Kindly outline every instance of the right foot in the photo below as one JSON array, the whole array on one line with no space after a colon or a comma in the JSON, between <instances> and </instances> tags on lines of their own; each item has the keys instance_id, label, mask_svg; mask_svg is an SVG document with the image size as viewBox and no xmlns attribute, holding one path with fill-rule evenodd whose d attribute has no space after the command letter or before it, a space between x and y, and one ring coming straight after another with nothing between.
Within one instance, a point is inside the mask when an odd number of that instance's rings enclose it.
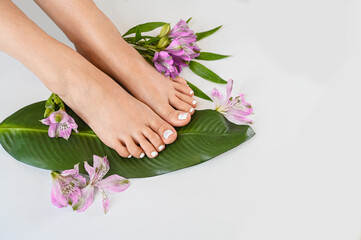
<instances>
[{"instance_id":1,"label":"right foot","mask_svg":"<svg viewBox=\"0 0 361 240\"><path fill-rule=\"evenodd\" d=\"M72 69L68 71L64 74L65 81L69 80L71 87L66 94L59 95L91 128L97 135L101 139L103 143L117 151L119 155L126 158L132 156L138 158L142 158L145 154L150 158L154 158L165 148L165 144L170 144L176 139L177 135L176 130L169 124L163 120L147 106L133 97L124 90L114 81L102 72L87 62L81 66L73 65Z\"/></svg>"}]
</instances>

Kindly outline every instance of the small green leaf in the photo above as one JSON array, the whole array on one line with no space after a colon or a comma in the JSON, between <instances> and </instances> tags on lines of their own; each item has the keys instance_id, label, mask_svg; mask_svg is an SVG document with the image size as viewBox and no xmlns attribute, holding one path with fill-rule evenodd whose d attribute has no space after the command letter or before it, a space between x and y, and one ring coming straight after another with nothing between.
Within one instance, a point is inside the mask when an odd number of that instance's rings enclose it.
<instances>
[{"instance_id":1,"label":"small green leaf","mask_svg":"<svg viewBox=\"0 0 361 240\"><path fill-rule=\"evenodd\" d=\"M186 22L187 24L191 21L192 17L190 17Z\"/></svg>"},{"instance_id":2,"label":"small green leaf","mask_svg":"<svg viewBox=\"0 0 361 240\"><path fill-rule=\"evenodd\" d=\"M210 101L212 101L212 99L197 87L191 83L187 81L187 82L190 87L194 92L194 95L200 98Z\"/></svg>"},{"instance_id":3,"label":"small green leaf","mask_svg":"<svg viewBox=\"0 0 361 240\"><path fill-rule=\"evenodd\" d=\"M140 28L138 25L136 28L136 33L135 37L134 42L137 42L142 39L141 30L140 32Z\"/></svg>"},{"instance_id":4,"label":"small green leaf","mask_svg":"<svg viewBox=\"0 0 361 240\"><path fill-rule=\"evenodd\" d=\"M189 68L196 74L201 77L207 80L217 83L223 84L227 84L227 82L215 73L203 65L197 62L193 61L192 60L189 64Z\"/></svg>"},{"instance_id":5,"label":"small green leaf","mask_svg":"<svg viewBox=\"0 0 361 240\"><path fill-rule=\"evenodd\" d=\"M231 56L229 55L224 55L208 52L201 52L199 56L195 58L198 60L205 60L210 61L223 59Z\"/></svg>"},{"instance_id":6,"label":"small green leaf","mask_svg":"<svg viewBox=\"0 0 361 240\"><path fill-rule=\"evenodd\" d=\"M219 26L211 30L203 32L197 33L196 32L197 40L198 41L199 41L204 38L209 36L218 31L222 26L223 25Z\"/></svg>"},{"instance_id":7,"label":"small green leaf","mask_svg":"<svg viewBox=\"0 0 361 240\"><path fill-rule=\"evenodd\" d=\"M147 45L158 41L161 39L158 37L152 37L154 38L150 38L149 40L142 42L139 43L143 44Z\"/></svg>"},{"instance_id":8,"label":"small green leaf","mask_svg":"<svg viewBox=\"0 0 361 240\"><path fill-rule=\"evenodd\" d=\"M136 28L139 27L141 32L148 32L153 30L159 27L161 27L165 24L167 23L163 22L147 22L149 23L140 24L128 30L123 36L123 37L131 34L136 33Z\"/></svg>"}]
</instances>

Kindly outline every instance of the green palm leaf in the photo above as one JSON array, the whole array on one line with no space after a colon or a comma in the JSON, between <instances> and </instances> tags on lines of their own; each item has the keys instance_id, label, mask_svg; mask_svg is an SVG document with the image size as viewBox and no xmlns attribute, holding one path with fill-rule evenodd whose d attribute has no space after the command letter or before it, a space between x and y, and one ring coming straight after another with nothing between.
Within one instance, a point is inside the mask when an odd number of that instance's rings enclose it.
<instances>
[{"instance_id":1,"label":"green palm leaf","mask_svg":"<svg viewBox=\"0 0 361 240\"><path fill-rule=\"evenodd\" d=\"M47 132L48 127L38 122L42 116L45 102L38 102L23 108L4 120L0 125L0 142L4 149L17 160L36 167L54 170L62 170L72 168L74 164L84 161L91 161L93 153L100 156L108 156L111 168L109 174L118 174L128 178L150 177L192 166L204 162L233 148L251 138L254 134L251 127L244 125L239 126L228 121L219 113L213 110L206 110L198 111L193 115L191 123L184 127L178 128L178 139L170 145L154 159L137 159L133 158L129 159L120 157L115 151L105 146L88 126L68 108L68 112L79 125L79 134L73 133L69 141L49 138Z\"/></svg>"}]
</instances>

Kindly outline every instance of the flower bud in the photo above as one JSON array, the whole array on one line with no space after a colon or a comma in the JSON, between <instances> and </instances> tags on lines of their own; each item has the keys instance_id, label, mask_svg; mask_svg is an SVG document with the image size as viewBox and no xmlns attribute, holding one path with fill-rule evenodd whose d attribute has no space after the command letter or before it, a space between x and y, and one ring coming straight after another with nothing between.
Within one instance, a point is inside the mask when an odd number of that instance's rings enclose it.
<instances>
[{"instance_id":1,"label":"flower bud","mask_svg":"<svg viewBox=\"0 0 361 240\"><path fill-rule=\"evenodd\" d=\"M44 118L50 117L49 116L54 110L50 108L46 108L44 115Z\"/></svg>"},{"instance_id":2,"label":"flower bud","mask_svg":"<svg viewBox=\"0 0 361 240\"><path fill-rule=\"evenodd\" d=\"M159 41L157 45L158 50L159 49L163 49L164 48L169 44L168 37L162 37Z\"/></svg>"},{"instance_id":3,"label":"flower bud","mask_svg":"<svg viewBox=\"0 0 361 240\"><path fill-rule=\"evenodd\" d=\"M158 37L163 38L161 37L165 37L169 33L171 29L170 24L166 24L162 26L160 33Z\"/></svg>"}]
</instances>

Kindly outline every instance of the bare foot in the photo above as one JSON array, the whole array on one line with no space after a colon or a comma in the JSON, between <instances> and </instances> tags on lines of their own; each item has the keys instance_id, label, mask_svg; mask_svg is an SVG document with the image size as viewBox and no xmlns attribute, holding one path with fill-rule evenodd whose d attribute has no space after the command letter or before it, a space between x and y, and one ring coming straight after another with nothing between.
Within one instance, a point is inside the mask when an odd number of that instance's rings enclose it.
<instances>
[{"instance_id":1,"label":"bare foot","mask_svg":"<svg viewBox=\"0 0 361 240\"><path fill-rule=\"evenodd\" d=\"M74 85L69 92L60 97L85 121L105 144L114 149L123 157L128 157L131 155L137 158L142 158L145 154L150 158L154 158L165 148L165 144L171 144L176 138L177 133L173 127L162 119L147 106L133 97L124 90L113 80L86 61L86 63L76 66L66 73L64 77L74 83Z\"/></svg>"},{"instance_id":2,"label":"bare foot","mask_svg":"<svg viewBox=\"0 0 361 240\"><path fill-rule=\"evenodd\" d=\"M155 68L145 61L141 55L122 39L119 43L122 53L115 56L113 51L108 51L106 54L111 56L105 58L116 60L110 63L106 63L91 52L94 50L88 50L86 46L82 46L76 45L77 50L86 58L94 64L110 75L129 91L132 95L150 107L157 114L173 126L183 126L189 123L191 116L194 112L197 104L193 97L194 93L185 80L179 77L175 79L168 78L157 72Z\"/></svg>"}]
</instances>

